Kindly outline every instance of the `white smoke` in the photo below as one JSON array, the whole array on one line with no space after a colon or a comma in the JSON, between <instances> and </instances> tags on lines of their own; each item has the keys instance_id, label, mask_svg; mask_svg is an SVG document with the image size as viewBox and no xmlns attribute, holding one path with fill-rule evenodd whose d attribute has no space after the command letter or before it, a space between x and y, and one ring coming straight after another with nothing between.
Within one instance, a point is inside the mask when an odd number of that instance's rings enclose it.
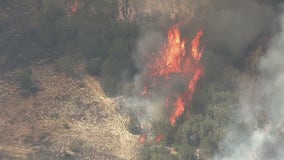
<instances>
[{"instance_id":1,"label":"white smoke","mask_svg":"<svg viewBox=\"0 0 284 160\"><path fill-rule=\"evenodd\" d=\"M228 133L224 141L220 144L221 152L213 158L216 160L284 160L284 14L281 18L282 26L282 30L272 41L266 55L262 57L259 65L260 77L250 77L249 80L242 80L240 87L240 91L239 106L236 122L228 128ZM236 124L243 124L245 127L241 130ZM263 121L259 122L261 118Z\"/></svg>"},{"instance_id":2,"label":"white smoke","mask_svg":"<svg viewBox=\"0 0 284 160\"><path fill-rule=\"evenodd\" d=\"M120 101L122 108L121 112L128 113L126 112L130 111L137 115L140 119L153 120L158 120L162 119L164 114L162 109L164 106L164 99L155 93L151 93L151 98L142 95L144 88L146 85L145 81L147 77L149 66L155 58L153 56L158 53L162 47L165 40L165 36L159 31L151 30L147 30L142 27L139 39L137 40L136 49L132 56L132 58L139 72L133 77L133 80L130 85L124 86L123 91L125 96Z\"/></svg>"}]
</instances>

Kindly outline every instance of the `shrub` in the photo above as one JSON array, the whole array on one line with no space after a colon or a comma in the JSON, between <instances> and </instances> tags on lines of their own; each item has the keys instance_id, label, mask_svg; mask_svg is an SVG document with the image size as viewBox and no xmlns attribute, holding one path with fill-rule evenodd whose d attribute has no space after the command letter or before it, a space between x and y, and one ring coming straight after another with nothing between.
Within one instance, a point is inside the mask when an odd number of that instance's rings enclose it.
<instances>
[{"instance_id":1,"label":"shrub","mask_svg":"<svg viewBox=\"0 0 284 160\"><path fill-rule=\"evenodd\" d=\"M78 153L83 151L84 149L84 142L81 140L77 139L75 140L71 143L69 147L72 152Z\"/></svg>"},{"instance_id":2,"label":"shrub","mask_svg":"<svg viewBox=\"0 0 284 160\"><path fill-rule=\"evenodd\" d=\"M178 160L178 157L170 152L170 149L168 147L158 146L147 145L143 147L140 155L142 160Z\"/></svg>"},{"instance_id":3,"label":"shrub","mask_svg":"<svg viewBox=\"0 0 284 160\"><path fill-rule=\"evenodd\" d=\"M68 122L62 124L65 129L70 129L70 126Z\"/></svg>"},{"instance_id":4,"label":"shrub","mask_svg":"<svg viewBox=\"0 0 284 160\"><path fill-rule=\"evenodd\" d=\"M141 127L140 122L136 114L135 116L135 113L131 112L130 112L129 113L130 118L127 125L127 130L132 134L136 135L141 134Z\"/></svg>"},{"instance_id":5,"label":"shrub","mask_svg":"<svg viewBox=\"0 0 284 160\"><path fill-rule=\"evenodd\" d=\"M119 79L116 77L104 76L106 77L102 77L102 79L100 81L101 86L106 94L109 96L114 96L116 92L117 87L117 83L119 83Z\"/></svg>"},{"instance_id":6,"label":"shrub","mask_svg":"<svg viewBox=\"0 0 284 160\"><path fill-rule=\"evenodd\" d=\"M189 145L185 144L178 144L180 145L176 146L178 155L178 159L181 160L195 160L196 158L195 152L195 148Z\"/></svg>"},{"instance_id":7,"label":"shrub","mask_svg":"<svg viewBox=\"0 0 284 160\"><path fill-rule=\"evenodd\" d=\"M22 71L18 73L17 73L16 77L17 81L19 84L21 89L22 89L29 92L34 93L38 91L39 89L39 88L34 79L32 75L32 70L28 69L26 69Z\"/></svg>"},{"instance_id":8,"label":"shrub","mask_svg":"<svg viewBox=\"0 0 284 160\"><path fill-rule=\"evenodd\" d=\"M130 57L118 55L116 56L110 56L106 58L103 62L101 66L101 71L102 79L101 84L103 89L107 95L112 96L120 91L121 87L121 82L127 80L128 78L129 80L131 76L130 75L134 73L133 71L134 65L132 62Z\"/></svg>"},{"instance_id":9,"label":"shrub","mask_svg":"<svg viewBox=\"0 0 284 160\"><path fill-rule=\"evenodd\" d=\"M101 72L101 68L102 62L101 58L94 58L87 64L86 68L88 73L92 75L99 75Z\"/></svg>"},{"instance_id":10,"label":"shrub","mask_svg":"<svg viewBox=\"0 0 284 160\"><path fill-rule=\"evenodd\" d=\"M56 60L56 68L60 71L65 73L69 75L72 75L76 64L76 56L71 54L66 54L60 57L60 58Z\"/></svg>"}]
</instances>

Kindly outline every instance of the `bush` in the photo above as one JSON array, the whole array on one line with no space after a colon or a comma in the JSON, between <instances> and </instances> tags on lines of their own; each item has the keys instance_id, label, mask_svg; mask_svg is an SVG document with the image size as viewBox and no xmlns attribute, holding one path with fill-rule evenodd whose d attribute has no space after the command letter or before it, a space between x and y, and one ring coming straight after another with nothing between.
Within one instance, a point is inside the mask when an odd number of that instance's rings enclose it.
<instances>
[{"instance_id":1,"label":"bush","mask_svg":"<svg viewBox=\"0 0 284 160\"><path fill-rule=\"evenodd\" d=\"M84 141L77 139L75 140L71 143L69 147L72 152L78 153L83 152L84 148L84 143L85 145Z\"/></svg>"},{"instance_id":2,"label":"bush","mask_svg":"<svg viewBox=\"0 0 284 160\"><path fill-rule=\"evenodd\" d=\"M72 75L76 64L76 56L71 54L66 54L60 57L60 58L56 60L56 68L60 71L65 73L69 75Z\"/></svg>"},{"instance_id":3,"label":"bush","mask_svg":"<svg viewBox=\"0 0 284 160\"><path fill-rule=\"evenodd\" d=\"M140 122L136 114L135 116L135 113L131 112L130 112L129 113L130 118L127 125L127 130L132 134L136 135L141 134L141 127Z\"/></svg>"},{"instance_id":4,"label":"bush","mask_svg":"<svg viewBox=\"0 0 284 160\"><path fill-rule=\"evenodd\" d=\"M142 148L141 155L141 159L144 160L178 160L178 157L175 155L171 153L170 154L170 149L166 147L160 146L155 146L147 145Z\"/></svg>"},{"instance_id":5,"label":"bush","mask_svg":"<svg viewBox=\"0 0 284 160\"><path fill-rule=\"evenodd\" d=\"M118 56L110 56L106 58L103 62L101 66L101 72L102 78L101 85L103 89L107 95L112 96L119 92L121 88L121 82L126 80L129 79L134 72L133 71L134 65L132 62L130 57L117 55Z\"/></svg>"},{"instance_id":6,"label":"bush","mask_svg":"<svg viewBox=\"0 0 284 160\"><path fill-rule=\"evenodd\" d=\"M114 96L116 93L117 87L117 83L119 83L119 79L116 77L104 76L106 77L102 77L101 81L100 79L100 84L104 91L108 96Z\"/></svg>"},{"instance_id":7,"label":"bush","mask_svg":"<svg viewBox=\"0 0 284 160\"><path fill-rule=\"evenodd\" d=\"M101 68L102 62L101 58L94 58L87 64L86 68L88 73L92 75L99 75L101 72Z\"/></svg>"},{"instance_id":8,"label":"bush","mask_svg":"<svg viewBox=\"0 0 284 160\"><path fill-rule=\"evenodd\" d=\"M18 73L17 72L16 78L20 86L20 88L26 91L33 93L37 92L39 89L39 88L34 79L32 76L32 70L28 69L26 69L22 71Z\"/></svg>"},{"instance_id":9,"label":"bush","mask_svg":"<svg viewBox=\"0 0 284 160\"><path fill-rule=\"evenodd\" d=\"M196 158L195 152L195 148L189 145L185 144L181 144L181 145L176 146L178 155L178 159L181 160L195 160Z\"/></svg>"}]
</instances>

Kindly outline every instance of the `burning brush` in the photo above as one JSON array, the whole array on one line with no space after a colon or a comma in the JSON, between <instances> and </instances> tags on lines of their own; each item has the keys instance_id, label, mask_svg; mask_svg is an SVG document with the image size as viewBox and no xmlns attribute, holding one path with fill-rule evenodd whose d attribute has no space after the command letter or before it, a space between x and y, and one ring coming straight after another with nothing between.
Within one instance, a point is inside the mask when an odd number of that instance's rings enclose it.
<instances>
[{"instance_id":1,"label":"burning brush","mask_svg":"<svg viewBox=\"0 0 284 160\"><path fill-rule=\"evenodd\" d=\"M74 2L68 4L68 6L66 10L65 11L68 16L70 16L78 12L79 5L78 0L74 0Z\"/></svg>"},{"instance_id":2,"label":"burning brush","mask_svg":"<svg viewBox=\"0 0 284 160\"><path fill-rule=\"evenodd\" d=\"M201 40L203 35L203 30L201 29L190 43L181 37L181 33L178 26L173 26L168 32L167 40L158 54L153 55L149 61L148 67L146 72L143 76L143 84L145 84L140 94L135 98L125 98L121 105L127 108L135 108L135 113L139 116L138 120L141 120L141 124L148 124L146 125L141 125L139 135L140 135L139 142L143 144L153 143L153 142L157 143L164 138L164 134L151 135L150 130L142 126L146 126L149 128L150 122L145 119L158 119L163 111L162 116L167 115L171 126L175 126L177 119L182 116L186 110L186 107L190 108L193 95L196 89L198 82L204 73L203 67L199 64L202 57L204 48L201 44ZM144 118L146 117L152 117L150 118ZM154 55L155 59L152 58Z\"/></svg>"},{"instance_id":3,"label":"burning brush","mask_svg":"<svg viewBox=\"0 0 284 160\"><path fill-rule=\"evenodd\" d=\"M183 79L186 79L187 82L180 87L187 88L175 98L171 95L164 95L166 100L165 101L167 106L174 105L170 118L170 122L172 126L174 126L178 117L182 116L185 110L185 106L191 106L192 96L195 90L200 77L204 74L203 69L199 62L202 57L203 53L204 47L200 45L200 42L203 34L203 30L200 30L192 41L190 46L188 50L186 48L187 44L186 40L182 39L180 31L178 27L174 26L169 30L167 42L160 53L155 59L153 64L149 66L148 81L144 88L142 95L146 96L151 94L151 89L160 89L166 86L173 86L176 77ZM163 81L164 86L158 85L162 83L156 81Z\"/></svg>"}]
</instances>

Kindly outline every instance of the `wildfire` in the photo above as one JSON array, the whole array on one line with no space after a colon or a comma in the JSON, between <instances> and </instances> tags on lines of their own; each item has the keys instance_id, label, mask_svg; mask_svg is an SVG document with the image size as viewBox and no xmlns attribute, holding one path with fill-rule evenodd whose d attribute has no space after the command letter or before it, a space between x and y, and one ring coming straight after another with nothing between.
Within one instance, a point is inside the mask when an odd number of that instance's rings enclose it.
<instances>
[{"instance_id":1,"label":"wildfire","mask_svg":"<svg viewBox=\"0 0 284 160\"><path fill-rule=\"evenodd\" d=\"M161 57L158 57L155 61L155 65L152 66L152 76L163 76L167 78L170 74L183 73L185 72L185 66L183 66L183 59L184 59L186 55L185 48L185 40L181 39L181 35L179 30L177 26L174 26L168 33L168 42L164 47L163 51L161 53Z\"/></svg>"},{"instance_id":2,"label":"wildfire","mask_svg":"<svg viewBox=\"0 0 284 160\"><path fill-rule=\"evenodd\" d=\"M157 143L161 141L164 137L164 135L163 134L159 134L155 139L156 144Z\"/></svg>"},{"instance_id":3,"label":"wildfire","mask_svg":"<svg viewBox=\"0 0 284 160\"><path fill-rule=\"evenodd\" d=\"M186 86L185 87L185 91L178 96L174 102L170 102L168 98L166 98L166 103L171 104L175 107L174 108L170 117L170 122L172 126L174 126L178 117L182 116L185 110L185 106L191 106L192 96L196 88L198 82L203 74L204 74L202 66L199 63L201 58L202 58L204 47L200 45L203 34L203 30L200 30L191 42L190 47L187 51L186 46L187 44L185 39L182 39L180 31L177 25L169 29L167 42L160 53L154 61L150 68L150 77L152 77L153 81L159 77L161 77L168 81L171 75L181 75L187 78L190 77ZM146 95L151 92L149 86L146 86L143 91L142 95Z\"/></svg>"},{"instance_id":4,"label":"wildfire","mask_svg":"<svg viewBox=\"0 0 284 160\"><path fill-rule=\"evenodd\" d=\"M73 14L77 13L78 11L79 5L78 0L74 0L74 2L73 3L68 5L70 7L67 7L66 12L67 15L70 16Z\"/></svg>"},{"instance_id":5,"label":"wildfire","mask_svg":"<svg viewBox=\"0 0 284 160\"><path fill-rule=\"evenodd\" d=\"M71 12L74 13L78 12L78 0L76 0L73 2L75 3L71 5Z\"/></svg>"},{"instance_id":6,"label":"wildfire","mask_svg":"<svg viewBox=\"0 0 284 160\"><path fill-rule=\"evenodd\" d=\"M203 51L204 47L201 48L201 50L199 50L200 46L200 42L201 38L203 35L203 30L200 30L197 34L195 38L193 39L191 43L192 47L191 52L192 50L191 54L192 52L192 56L196 63L200 63L199 62L203 54Z\"/></svg>"},{"instance_id":7,"label":"wildfire","mask_svg":"<svg viewBox=\"0 0 284 160\"><path fill-rule=\"evenodd\" d=\"M201 68L197 68L194 75L192 79L188 85L188 89L189 97L193 92L194 94L194 92L196 88L197 83L202 75L204 74L203 71L203 69Z\"/></svg>"},{"instance_id":8,"label":"wildfire","mask_svg":"<svg viewBox=\"0 0 284 160\"><path fill-rule=\"evenodd\" d=\"M141 144L145 144L147 136L147 134L142 134L138 137L140 138L138 139Z\"/></svg>"},{"instance_id":9,"label":"wildfire","mask_svg":"<svg viewBox=\"0 0 284 160\"><path fill-rule=\"evenodd\" d=\"M148 87L146 86L145 86L142 92L142 96L149 96L151 93Z\"/></svg>"},{"instance_id":10,"label":"wildfire","mask_svg":"<svg viewBox=\"0 0 284 160\"><path fill-rule=\"evenodd\" d=\"M181 116L183 113L185 109L184 105L185 106L184 98L185 97L182 96L178 97L178 98L174 105L175 107L175 109L174 114L173 112L170 118L170 120L172 127L175 123L177 118Z\"/></svg>"}]
</instances>

